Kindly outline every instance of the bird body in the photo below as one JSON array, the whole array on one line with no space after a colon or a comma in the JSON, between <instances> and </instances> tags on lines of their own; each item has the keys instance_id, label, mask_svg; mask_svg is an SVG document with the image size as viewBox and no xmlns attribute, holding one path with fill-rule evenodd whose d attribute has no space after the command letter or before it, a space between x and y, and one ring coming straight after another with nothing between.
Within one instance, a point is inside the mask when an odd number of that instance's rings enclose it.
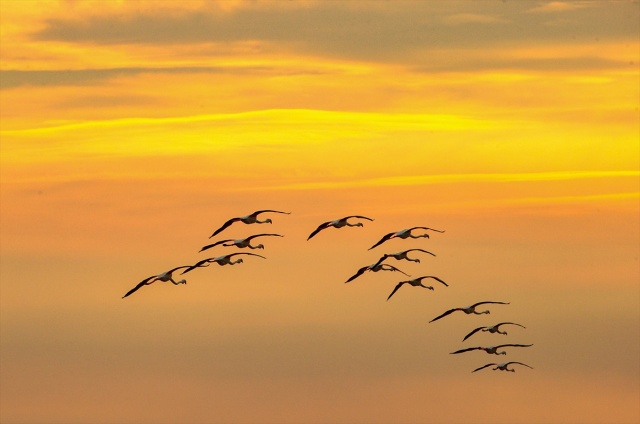
<instances>
[{"instance_id":1,"label":"bird body","mask_svg":"<svg viewBox=\"0 0 640 424\"><path fill-rule=\"evenodd\" d=\"M433 276L423 276L410 280L402 281L397 284L387 299L388 301L392 297L399 288L406 284L416 287L422 287L433 291L435 289L431 286L425 286L422 282L422 280L429 278L433 279L441 283L446 286L448 286L448 284L442 280L437 277Z\"/></svg>"},{"instance_id":2,"label":"bird body","mask_svg":"<svg viewBox=\"0 0 640 424\"><path fill-rule=\"evenodd\" d=\"M189 272L199 267L205 267L210 265L208 264L216 263L221 266L228 265L234 265L239 263L243 263L243 259L241 257L235 261L232 260L233 257L237 255L246 255L257 256L266 259L266 257L257 254L245 252L240 252L238 253L233 253L213 258L204 259L196 263L195 265L188 267L181 274Z\"/></svg>"},{"instance_id":3,"label":"bird body","mask_svg":"<svg viewBox=\"0 0 640 424\"><path fill-rule=\"evenodd\" d=\"M425 227L417 226L395 232L388 233L384 236L376 243L371 247L367 250L370 250L387 241L393 238L398 238L402 239L411 238L429 238L428 233L417 235L413 235L411 231L418 229L422 229L426 231L430 230L442 233L445 231L443 230L437 230L429 227Z\"/></svg>"},{"instance_id":4,"label":"bird body","mask_svg":"<svg viewBox=\"0 0 640 424\"><path fill-rule=\"evenodd\" d=\"M460 308L454 308L447 311L436 317L430 321L430 323L440 319L452 313L457 311L461 311L467 314L490 314L489 310L478 312L476 309L477 306L484 304L510 304L507 302L483 301L484 302L479 302L469 306Z\"/></svg>"},{"instance_id":5,"label":"bird body","mask_svg":"<svg viewBox=\"0 0 640 424\"><path fill-rule=\"evenodd\" d=\"M180 269L193 267L188 265L189 266L179 266L160 274L155 276L151 276L143 280L139 283L122 297L123 298L127 297L145 285L149 285L157 281L165 282L169 281L175 285L186 284L186 280L175 281L173 278L173 272L174 272Z\"/></svg>"},{"instance_id":6,"label":"bird body","mask_svg":"<svg viewBox=\"0 0 640 424\"><path fill-rule=\"evenodd\" d=\"M504 335L508 335L506 331L500 331L499 328L500 326L509 324L512 325L516 325L525 328L527 328L519 324L511 322L502 322L492 326L486 327L485 326L479 327L473 330L464 337L463 342L474 334L479 331L492 333L496 333Z\"/></svg>"},{"instance_id":7,"label":"bird body","mask_svg":"<svg viewBox=\"0 0 640 424\"><path fill-rule=\"evenodd\" d=\"M362 267L351 277L344 283L347 283L355 279L360 276L364 273L368 271L374 272L383 271L390 271L399 272L405 275L409 276L409 275L395 267L387 264L374 264Z\"/></svg>"},{"instance_id":8,"label":"bird body","mask_svg":"<svg viewBox=\"0 0 640 424\"><path fill-rule=\"evenodd\" d=\"M232 218L227 221L219 228L215 231L213 233L209 238L211 238L218 234L231 225L235 222L241 222L245 224L253 224L272 223L272 220L268 218L262 221L258 220L258 216L262 213L268 212L284 214L290 214L290 212L285 212L274 210L260 210L248 215L240 217Z\"/></svg>"},{"instance_id":9,"label":"bird body","mask_svg":"<svg viewBox=\"0 0 640 424\"><path fill-rule=\"evenodd\" d=\"M513 361L510 362L502 363L499 364L495 363L490 363L476 369L472 371L472 373L494 365L497 366L492 370L499 370L504 371L515 372L514 368L509 370L508 365L513 364L517 364L525 366L532 369L534 368L524 363Z\"/></svg>"},{"instance_id":10,"label":"bird body","mask_svg":"<svg viewBox=\"0 0 640 424\"><path fill-rule=\"evenodd\" d=\"M239 248L264 249L264 244L259 244L254 246L250 244L251 240L258 237L268 236L272 236L285 237L279 234L264 233L254 235L241 239L231 239L221 240L212 244L207 245L202 248L199 252L209 249L218 245L229 247L234 246Z\"/></svg>"},{"instance_id":11,"label":"bird body","mask_svg":"<svg viewBox=\"0 0 640 424\"><path fill-rule=\"evenodd\" d=\"M486 353L491 354L502 355L506 355L506 352L504 351L499 352L498 349L504 347L529 347L534 345L532 344L527 345L519 344L503 344L501 345L485 347L475 347L463 349L458 350L454 352L451 352L451 354L456 354L463 353L468 351L477 350L484 350Z\"/></svg>"},{"instance_id":12,"label":"bird body","mask_svg":"<svg viewBox=\"0 0 640 424\"><path fill-rule=\"evenodd\" d=\"M350 223L347 221L351 218L365 219L371 221L374 219L363 216L355 215L351 215L338 219L322 223L310 234L307 240L309 240L321 231L328 228L332 227L337 228L342 228L346 226L353 227L363 227L363 224L359 222L355 223Z\"/></svg>"}]
</instances>

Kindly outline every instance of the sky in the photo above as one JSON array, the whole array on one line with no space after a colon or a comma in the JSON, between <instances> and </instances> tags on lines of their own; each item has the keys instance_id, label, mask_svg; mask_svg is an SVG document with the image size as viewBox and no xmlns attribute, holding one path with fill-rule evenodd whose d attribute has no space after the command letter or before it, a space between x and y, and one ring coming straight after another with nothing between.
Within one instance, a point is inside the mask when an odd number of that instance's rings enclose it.
<instances>
[{"instance_id":1,"label":"sky","mask_svg":"<svg viewBox=\"0 0 640 424\"><path fill-rule=\"evenodd\" d=\"M0 422L9 423L634 423L640 421L640 6L637 1L146 1L0 1ZM233 266L212 265L186 274L187 285L156 282L123 299L124 294L145 278L210 257L249 251L263 255ZM449 285L433 282L434 291L404 285L389 301L386 297L405 276L393 271L367 272L346 285L348 277L387 254L414 248L429 250L408 255L421 262L385 260L413 278L432 274ZM263 251L221 246L199 253L205 244L267 232L285 236L257 239ZM235 223L212 239L208 237L226 221L264 208L291 214L262 213L272 224ZM367 250L385 234L416 226L435 228L429 238L393 239ZM306 240L321 223L350 215L371 217L362 227L329 228ZM458 312L429 324L439 313L481 301L509 302L487 307L491 314L469 315ZM477 350L451 356L455 350L508 343L534 345L508 348L504 357ZM472 329L507 321L527 327L503 326L509 335L480 333L461 341ZM513 373L474 368L508 361L524 362Z\"/></svg>"}]
</instances>

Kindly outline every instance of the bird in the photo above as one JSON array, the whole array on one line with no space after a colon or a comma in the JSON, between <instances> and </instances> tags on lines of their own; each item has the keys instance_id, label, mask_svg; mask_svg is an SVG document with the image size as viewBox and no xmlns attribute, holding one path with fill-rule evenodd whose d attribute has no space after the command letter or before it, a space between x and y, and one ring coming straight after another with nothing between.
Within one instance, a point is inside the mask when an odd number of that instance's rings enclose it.
<instances>
[{"instance_id":1,"label":"bird","mask_svg":"<svg viewBox=\"0 0 640 424\"><path fill-rule=\"evenodd\" d=\"M393 238L399 238L403 239L410 238L429 238L429 235L427 233L419 235L413 235L411 231L418 229L430 230L442 233L445 231L443 230L437 230L432 228L426 227L418 227L420 226L389 233L384 236L376 243L371 247L367 250L370 250L387 241Z\"/></svg>"},{"instance_id":2,"label":"bird","mask_svg":"<svg viewBox=\"0 0 640 424\"><path fill-rule=\"evenodd\" d=\"M466 314L488 314L491 312L488 310L480 312L476 311L476 307L483 304L510 304L507 302L485 301L483 302L479 302L469 306L461 308L457 308L451 309L436 317L430 321L430 323L440 319L456 311L462 311Z\"/></svg>"},{"instance_id":3,"label":"bird","mask_svg":"<svg viewBox=\"0 0 640 424\"><path fill-rule=\"evenodd\" d=\"M268 218L263 221L258 220L258 215L262 213L268 212L285 214L289 214L292 212L285 212L274 210L260 210L245 216L232 218L227 221L219 228L215 231L213 233L209 238L211 238L218 234L235 222L242 222L246 224L252 224L256 223L260 224L265 223L272 223L272 220Z\"/></svg>"},{"instance_id":4,"label":"bird","mask_svg":"<svg viewBox=\"0 0 640 424\"><path fill-rule=\"evenodd\" d=\"M392 257L397 260L406 260L418 263L420 263L420 259L412 259L407 256L408 253L414 251L419 251L430 254L435 257L435 254L426 250L414 248L415 249L410 249L400 252L389 254L385 254L378 260L377 264L381 263L388 258Z\"/></svg>"},{"instance_id":5,"label":"bird","mask_svg":"<svg viewBox=\"0 0 640 424\"><path fill-rule=\"evenodd\" d=\"M201 248L200 252L207 250L215 246L220 245L227 247L234 246L240 248L260 249L264 249L264 244L259 244L254 246L250 244L250 241L255 238L265 236L272 236L285 237L279 234L264 233L254 235L241 239L231 239L221 240L212 244L207 245Z\"/></svg>"},{"instance_id":6,"label":"bird","mask_svg":"<svg viewBox=\"0 0 640 424\"><path fill-rule=\"evenodd\" d=\"M508 324L515 325L525 328L523 325L511 322L502 322L491 326L485 326L479 327L473 330L463 338L463 342L464 341L474 334L479 331L485 332L496 333L500 334L507 335L507 331L500 331L499 328L500 326Z\"/></svg>"},{"instance_id":7,"label":"bird","mask_svg":"<svg viewBox=\"0 0 640 424\"><path fill-rule=\"evenodd\" d=\"M355 279L361 275L365 272L369 271L373 272L384 271L397 271L407 276L410 276L397 268L387 264L372 264L372 265L361 267L353 276L348 279L345 283L347 283Z\"/></svg>"},{"instance_id":8,"label":"bird","mask_svg":"<svg viewBox=\"0 0 640 424\"><path fill-rule=\"evenodd\" d=\"M266 257L257 254L245 252L239 252L225 255L213 258L208 258L200 261L184 270L181 274L184 274L191 271L196 268L201 267L209 266L209 264L216 263L221 266L228 265L234 265L239 263L243 263L243 259L241 257L234 262L231 258L237 255L248 255L257 256L266 259Z\"/></svg>"},{"instance_id":9,"label":"bird","mask_svg":"<svg viewBox=\"0 0 640 424\"><path fill-rule=\"evenodd\" d=\"M525 345L521 344L503 344L501 345L485 347L475 347L458 350L454 352L451 352L451 354L456 354L463 353L468 351L477 350L483 350L489 354L502 355L506 355L506 351L498 352L498 349L502 347L529 347L534 345L532 344Z\"/></svg>"},{"instance_id":10,"label":"bird","mask_svg":"<svg viewBox=\"0 0 640 424\"><path fill-rule=\"evenodd\" d=\"M309 240L321 231L330 227L338 228L342 228L346 226L353 227L364 227L363 223L359 222L353 224L348 222L348 219L353 218L365 219L370 221L374 221L374 219L363 216L355 215L351 215L342 218L322 223L310 234L307 240Z\"/></svg>"},{"instance_id":11,"label":"bird","mask_svg":"<svg viewBox=\"0 0 640 424\"><path fill-rule=\"evenodd\" d=\"M534 368L524 363L513 361L510 362L502 363L499 364L495 363L490 363L476 369L472 371L472 373L481 370L490 366L494 365L497 367L492 370L497 370L515 372L514 368L509 370L508 365L513 364L519 364L530 368L532 369Z\"/></svg>"},{"instance_id":12,"label":"bird","mask_svg":"<svg viewBox=\"0 0 640 424\"><path fill-rule=\"evenodd\" d=\"M426 286L422 284L422 280L428 278L434 279L440 282L446 286L448 286L448 284L439 278L434 276L423 276L411 280L403 281L399 282L388 297L387 300L389 300L397 290L405 284L409 284L415 287L421 287L426 288L430 290L434 290L433 286Z\"/></svg>"},{"instance_id":13,"label":"bird","mask_svg":"<svg viewBox=\"0 0 640 424\"><path fill-rule=\"evenodd\" d=\"M143 280L139 283L122 297L123 298L127 297L145 285L149 285L157 281L165 282L169 281L175 285L186 284L186 280L174 281L172 273L180 269L186 268L197 267L197 263L196 265L179 266L169 270L161 274L149 277Z\"/></svg>"}]
</instances>

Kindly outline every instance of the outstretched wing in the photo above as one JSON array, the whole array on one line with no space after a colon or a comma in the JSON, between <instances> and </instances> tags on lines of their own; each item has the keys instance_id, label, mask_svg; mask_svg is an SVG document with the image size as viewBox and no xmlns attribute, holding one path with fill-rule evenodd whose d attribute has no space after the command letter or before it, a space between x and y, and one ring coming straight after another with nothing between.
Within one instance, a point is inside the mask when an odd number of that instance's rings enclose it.
<instances>
[{"instance_id":1,"label":"outstretched wing","mask_svg":"<svg viewBox=\"0 0 640 424\"><path fill-rule=\"evenodd\" d=\"M145 285L151 284L152 280L158 276L152 276L143 280L125 294L122 298L126 298L127 297Z\"/></svg>"},{"instance_id":2,"label":"outstretched wing","mask_svg":"<svg viewBox=\"0 0 640 424\"><path fill-rule=\"evenodd\" d=\"M484 348L480 347L473 347L471 348L467 348L455 351L450 353L451 354L457 354L466 352L474 350L481 350Z\"/></svg>"},{"instance_id":3,"label":"outstretched wing","mask_svg":"<svg viewBox=\"0 0 640 424\"><path fill-rule=\"evenodd\" d=\"M430 278L435 280L439 282L448 287L448 284L439 278L435 276L424 276L419 279L423 280L422 279Z\"/></svg>"},{"instance_id":4,"label":"outstretched wing","mask_svg":"<svg viewBox=\"0 0 640 424\"><path fill-rule=\"evenodd\" d=\"M411 276L408 274L407 274L399 269L393 266L388 264L383 264L388 266L388 268L383 268L381 269L392 271L396 271L401 273L407 276Z\"/></svg>"},{"instance_id":5,"label":"outstretched wing","mask_svg":"<svg viewBox=\"0 0 640 424\"><path fill-rule=\"evenodd\" d=\"M343 218L342 219L342 220L346 220L350 218L356 218L363 219L371 221L374 221L374 219L365 216L355 215L349 215L351 216L347 216Z\"/></svg>"},{"instance_id":6,"label":"outstretched wing","mask_svg":"<svg viewBox=\"0 0 640 424\"><path fill-rule=\"evenodd\" d=\"M388 295L387 301L389 300L400 287L406 283L408 282L406 281L400 281L395 287L389 296Z\"/></svg>"},{"instance_id":7,"label":"outstretched wing","mask_svg":"<svg viewBox=\"0 0 640 424\"><path fill-rule=\"evenodd\" d=\"M374 268L378 266L385 260L392 255L387 254L384 254L383 256L379 258L379 259L376 263L371 266L371 268Z\"/></svg>"},{"instance_id":8,"label":"outstretched wing","mask_svg":"<svg viewBox=\"0 0 640 424\"><path fill-rule=\"evenodd\" d=\"M283 235L277 234L268 233L264 233L262 234L257 234L249 236L244 239L245 241L249 241L255 238L265 236L273 236L284 237Z\"/></svg>"},{"instance_id":9,"label":"outstretched wing","mask_svg":"<svg viewBox=\"0 0 640 424\"><path fill-rule=\"evenodd\" d=\"M344 283L347 283L355 279L361 275L370 268L369 266L365 266L361 268L352 276Z\"/></svg>"},{"instance_id":10,"label":"outstretched wing","mask_svg":"<svg viewBox=\"0 0 640 424\"><path fill-rule=\"evenodd\" d=\"M429 230L441 233L442 233L446 232L443 230L439 230L432 228L428 227L416 226L418 227L413 227L409 229L410 231L416 229L420 229Z\"/></svg>"},{"instance_id":11,"label":"outstretched wing","mask_svg":"<svg viewBox=\"0 0 640 424\"><path fill-rule=\"evenodd\" d=\"M534 368L526 364L520 362L512 361L513 362L509 362L506 364L504 365L515 364L519 364L530 368L532 369Z\"/></svg>"},{"instance_id":12,"label":"outstretched wing","mask_svg":"<svg viewBox=\"0 0 640 424\"><path fill-rule=\"evenodd\" d=\"M477 371L481 370L490 366L497 365L496 363L490 363L488 364L487 364L472 371L472 373Z\"/></svg>"},{"instance_id":13,"label":"outstretched wing","mask_svg":"<svg viewBox=\"0 0 640 424\"><path fill-rule=\"evenodd\" d=\"M464 341L470 337L477 332L485 328L487 328L482 326L473 330L464 337L463 340Z\"/></svg>"},{"instance_id":14,"label":"outstretched wing","mask_svg":"<svg viewBox=\"0 0 640 424\"><path fill-rule=\"evenodd\" d=\"M242 219L237 217L235 218L229 219L229 220L225 222L222 226L215 231L213 233L209 238L211 238L215 236L227 228L232 224L237 221L239 221Z\"/></svg>"},{"instance_id":15,"label":"outstretched wing","mask_svg":"<svg viewBox=\"0 0 640 424\"><path fill-rule=\"evenodd\" d=\"M412 248L414 249L409 249L401 253L405 254L408 253L412 251L420 251L431 255L435 257L436 255L433 253L429 251L422 249L416 248Z\"/></svg>"},{"instance_id":16,"label":"outstretched wing","mask_svg":"<svg viewBox=\"0 0 640 424\"><path fill-rule=\"evenodd\" d=\"M262 213L269 212L284 214L291 214L291 212L285 212L274 210L258 210L260 211L256 211L251 214L250 215L254 217L258 217L256 216Z\"/></svg>"},{"instance_id":17,"label":"outstretched wing","mask_svg":"<svg viewBox=\"0 0 640 424\"><path fill-rule=\"evenodd\" d=\"M459 308L453 308L455 309L451 309L436 317L430 321L428 322L430 323L438 320L454 312L459 310Z\"/></svg>"},{"instance_id":18,"label":"outstretched wing","mask_svg":"<svg viewBox=\"0 0 640 424\"><path fill-rule=\"evenodd\" d=\"M500 327L498 326L509 324L519 326L523 328L527 328L526 327L520 324L512 322L502 322L500 323L495 325L494 327Z\"/></svg>"},{"instance_id":19,"label":"outstretched wing","mask_svg":"<svg viewBox=\"0 0 640 424\"><path fill-rule=\"evenodd\" d=\"M267 258L263 256L258 254L246 252L236 252L238 253L233 253L223 256L227 258L228 258L232 257L236 255L246 255L257 256L265 259Z\"/></svg>"},{"instance_id":20,"label":"outstretched wing","mask_svg":"<svg viewBox=\"0 0 640 424\"><path fill-rule=\"evenodd\" d=\"M215 246L228 242L232 242L235 240L231 239L225 239L227 240L222 240L205 246L201 248L200 252L207 250Z\"/></svg>"},{"instance_id":21,"label":"outstretched wing","mask_svg":"<svg viewBox=\"0 0 640 424\"><path fill-rule=\"evenodd\" d=\"M393 232L384 236L376 243L371 247L367 250L370 250L374 248L388 240L393 237L395 233Z\"/></svg>"},{"instance_id":22,"label":"outstretched wing","mask_svg":"<svg viewBox=\"0 0 640 424\"><path fill-rule=\"evenodd\" d=\"M181 274L181 275L191 271L196 268L209 266L208 263L215 260L215 258L208 258L200 261L193 265L187 267Z\"/></svg>"},{"instance_id":23,"label":"outstretched wing","mask_svg":"<svg viewBox=\"0 0 640 424\"><path fill-rule=\"evenodd\" d=\"M488 301L482 301L484 302L479 302L472 305L471 306L471 307L475 307L484 304L508 304L510 303L506 302Z\"/></svg>"},{"instance_id":24,"label":"outstretched wing","mask_svg":"<svg viewBox=\"0 0 640 424\"><path fill-rule=\"evenodd\" d=\"M496 348L507 347L529 347L534 345L532 344L525 345L521 344L504 344L496 346Z\"/></svg>"},{"instance_id":25,"label":"outstretched wing","mask_svg":"<svg viewBox=\"0 0 640 424\"><path fill-rule=\"evenodd\" d=\"M308 241L309 240L321 231L329 227L331 223L331 221L320 224L311 234L310 234L307 240Z\"/></svg>"}]
</instances>

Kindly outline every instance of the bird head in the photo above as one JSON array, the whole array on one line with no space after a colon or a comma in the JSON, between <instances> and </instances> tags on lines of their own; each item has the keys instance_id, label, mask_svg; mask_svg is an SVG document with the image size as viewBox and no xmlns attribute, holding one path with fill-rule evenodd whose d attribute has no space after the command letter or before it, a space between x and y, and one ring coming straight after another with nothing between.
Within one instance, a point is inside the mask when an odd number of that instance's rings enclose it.
<instances>
[{"instance_id":1,"label":"bird head","mask_svg":"<svg viewBox=\"0 0 640 424\"><path fill-rule=\"evenodd\" d=\"M263 244L259 244L255 247L258 249L264 249L264 245Z\"/></svg>"},{"instance_id":2,"label":"bird head","mask_svg":"<svg viewBox=\"0 0 640 424\"><path fill-rule=\"evenodd\" d=\"M236 263L243 263L243 259L241 258L237 260Z\"/></svg>"},{"instance_id":3,"label":"bird head","mask_svg":"<svg viewBox=\"0 0 640 424\"><path fill-rule=\"evenodd\" d=\"M188 282L184 279L183 279L179 281L178 280L177 284L185 284Z\"/></svg>"},{"instance_id":4,"label":"bird head","mask_svg":"<svg viewBox=\"0 0 640 424\"><path fill-rule=\"evenodd\" d=\"M268 218L263 222L272 224L272 220L269 218Z\"/></svg>"},{"instance_id":5,"label":"bird head","mask_svg":"<svg viewBox=\"0 0 640 424\"><path fill-rule=\"evenodd\" d=\"M416 264L417 263L420 263L420 260L419 259L415 259Z\"/></svg>"},{"instance_id":6,"label":"bird head","mask_svg":"<svg viewBox=\"0 0 640 424\"><path fill-rule=\"evenodd\" d=\"M363 223L357 223L356 226L359 227L363 227L364 226Z\"/></svg>"}]
</instances>

